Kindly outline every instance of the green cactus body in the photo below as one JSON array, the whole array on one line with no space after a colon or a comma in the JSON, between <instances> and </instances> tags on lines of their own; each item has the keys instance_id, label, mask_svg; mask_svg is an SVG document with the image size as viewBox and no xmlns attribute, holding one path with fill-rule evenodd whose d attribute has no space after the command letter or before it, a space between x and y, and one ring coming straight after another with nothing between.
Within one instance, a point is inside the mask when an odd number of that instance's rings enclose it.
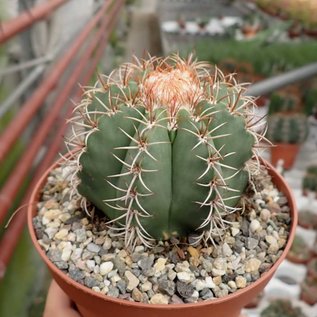
<instances>
[{"instance_id":1,"label":"green cactus body","mask_svg":"<svg viewBox=\"0 0 317 317\"><path fill-rule=\"evenodd\" d=\"M305 176L304 175L302 186L304 190L315 192L317 193L317 166L313 165L307 168Z\"/></svg>"},{"instance_id":2,"label":"green cactus body","mask_svg":"<svg viewBox=\"0 0 317 317\"><path fill-rule=\"evenodd\" d=\"M304 142L307 137L308 133L308 125L307 118L304 114L300 114L296 113L297 114L273 114L268 117L268 125L267 138L274 143L279 143L298 144Z\"/></svg>"},{"instance_id":3,"label":"green cactus body","mask_svg":"<svg viewBox=\"0 0 317 317\"><path fill-rule=\"evenodd\" d=\"M126 65L119 69L121 81L117 82L111 78L100 88L93 88L86 93L87 97L79 107L85 126L83 146L75 155L79 164L77 175L79 179L78 192L96 207L104 212L125 236L128 246L138 237L145 245L150 245L152 239L167 239L172 236L183 237L196 232L199 238L212 239L226 228L225 216L238 210L237 206L249 180L248 165L255 154L257 135L252 129L249 112L252 101L242 95L242 88L235 83L227 82L220 72L215 75L203 64L173 56L168 59L153 59L143 62L142 66Z\"/></svg>"}]
</instances>

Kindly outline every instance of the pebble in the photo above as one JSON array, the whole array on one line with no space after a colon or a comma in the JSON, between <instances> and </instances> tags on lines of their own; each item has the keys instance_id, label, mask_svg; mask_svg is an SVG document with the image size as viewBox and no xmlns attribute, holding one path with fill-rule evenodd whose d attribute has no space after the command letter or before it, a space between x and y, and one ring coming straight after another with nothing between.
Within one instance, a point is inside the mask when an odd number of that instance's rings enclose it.
<instances>
[{"instance_id":1,"label":"pebble","mask_svg":"<svg viewBox=\"0 0 317 317\"><path fill-rule=\"evenodd\" d=\"M155 264L154 265L154 272L157 273L161 272L165 269L165 265L167 260L166 258L158 258Z\"/></svg>"},{"instance_id":2,"label":"pebble","mask_svg":"<svg viewBox=\"0 0 317 317\"><path fill-rule=\"evenodd\" d=\"M105 239L103 246L103 249L108 250L110 250L112 246L112 241L110 237L108 235Z\"/></svg>"},{"instance_id":3,"label":"pebble","mask_svg":"<svg viewBox=\"0 0 317 317\"><path fill-rule=\"evenodd\" d=\"M173 270L169 270L168 273L168 279L173 280L171 281L175 280L175 279L177 275L177 273Z\"/></svg>"},{"instance_id":4,"label":"pebble","mask_svg":"<svg viewBox=\"0 0 317 317\"><path fill-rule=\"evenodd\" d=\"M173 281L165 279L161 279L158 283L158 290L165 294L169 294L167 295L172 296L175 292L175 283Z\"/></svg>"},{"instance_id":5,"label":"pebble","mask_svg":"<svg viewBox=\"0 0 317 317\"><path fill-rule=\"evenodd\" d=\"M265 222L266 222L270 219L271 215L271 212L267 209L262 209L260 213L260 219L264 221Z\"/></svg>"},{"instance_id":6,"label":"pebble","mask_svg":"<svg viewBox=\"0 0 317 317\"><path fill-rule=\"evenodd\" d=\"M72 247L71 245L69 246L64 248L62 252L61 258L62 260L67 262L68 261L70 260L72 252Z\"/></svg>"},{"instance_id":7,"label":"pebble","mask_svg":"<svg viewBox=\"0 0 317 317\"><path fill-rule=\"evenodd\" d=\"M82 254L83 250L82 248L77 248L72 252L71 256L71 260L74 262L75 262L80 259Z\"/></svg>"},{"instance_id":8,"label":"pebble","mask_svg":"<svg viewBox=\"0 0 317 317\"><path fill-rule=\"evenodd\" d=\"M214 296L213 292L208 288L204 288L199 294L202 299L207 300L213 298Z\"/></svg>"},{"instance_id":9,"label":"pebble","mask_svg":"<svg viewBox=\"0 0 317 317\"><path fill-rule=\"evenodd\" d=\"M259 240L251 237L248 237L246 241L246 246L249 250L253 250L258 246L259 242Z\"/></svg>"},{"instance_id":10,"label":"pebble","mask_svg":"<svg viewBox=\"0 0 317 317\"><path fill-rule=\"evenodd\" d=\"M191 284L185 283L181 281L177 281L176 286L177 291L181 297L185 299L190 298L193 294L195 290L193 286Z\"/></svg>"},{"instance_id":11,"label":"pebble","mask_svg":"<svg viewBox=\"0 0 317 317\"><path fill-rule=\"evenodd\" d=\"M49 238L49 239L53 239L53 238L58 231L58 228L55 228L49 227L44 230L44 231L47 235Z\"/></svg>"},{"instance_id":12,"label":"pebble","mask_svg":"<svg viewBox=\"0 0 317 317\"><path fill-rule=\"evenodd\" d=\"M233 227L231 229L231 233L233 237L234 237L240 233L240 229Z\"/></svg>"},{"instance_id":13,"label":"pebble","mask_svg":"<svg viewBox=\"0 0 317 317\"><path fill-rule=\"evenodd\" d=\"M88 269L90 272L93 271L94 271L94 269L96 265L96 264L94 260L87 260L86 263L86 265Z\"/></svg>"},{"instance_id":14,"label":"pebble","mask_svg":"<svg viewBox=\"0 0 317 317\"><path fill-rule=\"evenodd\" d=\"M125 274L124 273L127 283L127 291L131 292L135 287L137 287L140 281L139 280L134 274L129 271L126 271Z\"/></svg>"},{"instance_id":15,"label":"pebble","mask_svg":"<svg viewBox=\"0 0 317 317\"><path fill-rule=\"evenodd\" d=\"M151 297L150 302L152 304L168 304L169 300L169 298L165 295L158 293Z\"/></svg>"},{"instance_id":16,"label":"pebble","mask_svg":"<svg viewBox=\"0 0 317 317\"><path fill-rule=\"evenodd\" d=\"M256 272L258 271L260 266L262 262L258 259L256 258L252 258L247 261L246 260L245 267L245 271L248 272Z\"/></svg>"},{"instance_id":17,"label":"pebble","mask_svg":"<svg viewBox=\"0 0 317 317\"><path fill-rule=\"evenodd\" d=\"M104 276L105 275L111 272L114 266L113 262L107 261L109 262L104 262L100 264L100 274Z\"/></svg>"},{"instance_id":18,"label":"pebble","mask_svg":"<svg viewBox=\"0 0 317 317\"><path fill-rule=\"evenodd\" d=\"M143 300L143 295L141 291L137 288L134 288L131 295L133 300L135 300L137 302L142 302Z\"/></svg>"},{"instance_id":19,"label":"pebble","mask_svg":"<svg viewBox=\"0 0 317 317\"><path fill-rule=\"evenodd\" d=\"M221 276L217 276L213 278L213 283L218 286L222 283L222 277Z\"/></svg>"},{"instance_id":20,"label":"pebble","mask_svg":"<svg viewBox=\"0 0 317 317\"><path fill-rule=\"evenodd\" d=\"M178 272L177 275L178 280L180 280L182 282L188 283L192 282L195 278L194 274L190 272Z\"/></svg>"},{"instance_id":21,"label":"pebble","mask_svg":"<svg viewBox=\"0 0 317 317\"><path fill-rule=\"evenodd\" d=\"M62 240L66 238L68 234L68 230L66 229L62 229L56 233L54 237L54 239L58 240Z\"/></svg>"},{"instance_id":22,"label":"pebble","mask_svg":"<svg viewBox=\"0 0 317 317\"><path fill-rule=\"evenodd\" d=\"M76 240L78 242L83 242L87 239L86 230L84 228L80 228L80 229L75 230Z\"/></svg>"},{"instance_id":23,"label":"pebble","mask_svg":"<svg viewBox=\"0 0 317 317\"><path fill-rule=\"evenodd\" d=\"M146 292L152 289L152 283L149 281L144 282L142 285L141 283L141 288L143 292Z\"/></svg>"},{"instance_id":24,"label":"pebble","mask_svg":"<svg viewBox=\"0 0 317 317\"><path fill-rule=\"evenodd\" d=\"M247 283L246 279L242 276L237 276L235 280L235 281L237 288L242 288L246 287Z\"/></svg>"},{"instance_id":25,"label":"pebble","mask_svg":"<svg viewBox=\"0 0 317 317\"><path fill-rule=\"evenodd\" d=\"M230 247L227 243L224 243L222 247L222 251L224 256L227 257L231 256L233 253L232 249Z\"/></svg>"},{"instance_id":26,"label":"pebble","mask_svg":"<svg viewBox=\"0 0 317 317\"><path fill-rule=\"evenodd\" d=\"M97 286L101 283L98 280L90 276L86 276L84 279L84 283L87 287L91 288L95 286Z\"/></svg>"},{"instance_id":27,"label":"pebble","mask_svg":"<svg viewBox=\"0 0 317 317\"><path fill-rule=\"evenodd\" d=\"M250 226L250 230L253 234L254 233L260 230L261 229L261 225L259 221L256 219L255 219L251 221Z\"/></svg>"},{"instance_id":28,"label":"pebble","mask_svg":"<svg viewBox=\"0 0 317 317\"><path fill-rule=\"evenodd\" d=\"M87 246L87 250L94 253L98 253L100 251L101 247L98 245L94 243L89 243Z\"/></svg>"}]
</instances>

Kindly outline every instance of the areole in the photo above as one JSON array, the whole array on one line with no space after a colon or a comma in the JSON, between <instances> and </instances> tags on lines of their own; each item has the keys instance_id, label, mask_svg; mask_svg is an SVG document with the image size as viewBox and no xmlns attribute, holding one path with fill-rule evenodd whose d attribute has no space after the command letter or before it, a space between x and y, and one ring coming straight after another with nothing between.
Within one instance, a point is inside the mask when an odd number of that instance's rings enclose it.
<instances>
[{"instance_id":1,"label":"areole","mask_svg":"<svg viewBox=\"0 0 317 317\"><path fill-rule=\"evenodd\" d=\"M268 163L262 160L262 164L266 166L276 186L288 199L292 221L288 240L284 250L281 256L275 263L270 270L266 272L255 282L243 289L239 290L232 294L222 298L191 304L157 305L132 302L114 298L97 293L73 280L55 266L48 258L38 243L36 235L33 227L32 220L37 212L36 203L39 199L42 187L45 183L49 173L53 169L62 162L58 161L50 168L46 172L39 181L32 194L28 210L28 227L34 245L42 258L48 267L53 277L59 285L75 303L83 317L99 317L107 315L113 317L138 317L142 316L151 317L194 317L198 316L221 317L238 317L242 308L261 292L272 277L277 268L286 256L290 248L295 235L295 231L297 223L297 212L294 198L289 187L279 173Z\"/></svg>"}]
</instances>

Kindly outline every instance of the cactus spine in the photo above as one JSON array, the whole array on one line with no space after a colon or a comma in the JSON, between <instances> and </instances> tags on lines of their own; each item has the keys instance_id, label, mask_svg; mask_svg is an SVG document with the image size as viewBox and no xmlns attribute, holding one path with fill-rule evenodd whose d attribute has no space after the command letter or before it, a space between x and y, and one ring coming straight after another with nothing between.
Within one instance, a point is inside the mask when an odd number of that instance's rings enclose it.
<instances>
[{"instance_id":1,"label":"cactus spine","mask_svg":"<svg viewBox=\"0 0 317 317\"><path fill-rule=\"evenodd\" d=\"M122 66L108 77L102 77L94 87L87 90L82 101L76 108L76 114L72 120L74 133L68 144L78 146L74 156L78 169L74 179L78 179L77 190L88 201L105 213L118 232L124 236L126 245L132 245L138 240L150 247L155 239L167 239L172 236L183 237L196 232L197 239L212 240L223 233L229 223L224 217L240 209L239 202L249 179L249 168L258 164L256 149L262 136L255 132L255 126L262 124L253 120L253 99L243 96L244 88L235 82L232 76L225 77L216 67L213 71L210 65L193 60L192 56L185 60L176 55L165 58L151 58Z\"/></svg>"}]
</instances>

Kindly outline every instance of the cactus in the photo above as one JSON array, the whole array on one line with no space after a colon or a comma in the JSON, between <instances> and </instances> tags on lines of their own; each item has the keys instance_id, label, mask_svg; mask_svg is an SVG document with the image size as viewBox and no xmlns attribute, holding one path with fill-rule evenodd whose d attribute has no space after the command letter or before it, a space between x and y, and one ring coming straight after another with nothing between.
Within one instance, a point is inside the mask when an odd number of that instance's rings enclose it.
<instances>
[{"instance_id":1,"label":"cactus","mask_svg":"<svg viewBox=\"0 0 317 317\"><path fill-rule=\"evenodd\" d=\"M302 186L303 190L306 191L316 192L317 195L317 166L313 165L307 168L306 173L303 179Z\"/></svg>"},{"instance_id":2,"label":"cactus","mask_svg":"<svg viewBox=\"0 0 317 317\"><path fill-rule=\"evenodd\" d=\"M283 112L288 113L293 112L298 108L299 108L300 103L300 99L294 94L284 91L286 92L273 93L270 99L269 110L270 114Z\"/></svg>"},{"instance_id":3,"label":"cactus","mask_svg":"<svg viewBox=\"0 0 317 317\"><path fill-rule=\"evenodd\" d=\"M268 128L266 136L271 142L276 143L298 144L304 142L308 134L308 124L307 117L303 114L296 113L292 114L285 114L277 113L269 116L268 119Z\"/></svg>"},{"instance_id":4,"label":"cactus","mask_svg":"<svg viewBox=\"0 0 317 317\"><path fill-rule=\"evenodd\" d=\"M147 60L136 60L136 64L125 64L106 78L101 76L95 86L87 90L72 121L74 134L67 143L78 146L72 157L78 167L75 177L74 185L85 200L105 213L118 232L124 236L126 245L130 246L139 241L148 246L156 240L168 239L173 236L182 237L194 234L197 240L214 241L215 237L221 235L228 226L225 216L241 209L239 203L250 177L250 168L259 167L257 156L257 148L262 135L254 131L262 122L254 120L253 111L254 103L252 98L243 95L245 88L235 82L233 76L225 76L217 69L206 63L198 62L190 56L186 60L174 55L164 59L151 57Z\"/></svg>"},{"instance_id":5,"label":"cactus","mask_svg":"<svg viewBox=\"0 0 317 317\"><path fill-rule=\"evenodd\" d=\"M301 308L297 307L293 307L291 301L283 299L276 299L271 302L269 306L268 306L262 311L260 316L263 317L306 317Z\"/></svg>"}]
</instances>

